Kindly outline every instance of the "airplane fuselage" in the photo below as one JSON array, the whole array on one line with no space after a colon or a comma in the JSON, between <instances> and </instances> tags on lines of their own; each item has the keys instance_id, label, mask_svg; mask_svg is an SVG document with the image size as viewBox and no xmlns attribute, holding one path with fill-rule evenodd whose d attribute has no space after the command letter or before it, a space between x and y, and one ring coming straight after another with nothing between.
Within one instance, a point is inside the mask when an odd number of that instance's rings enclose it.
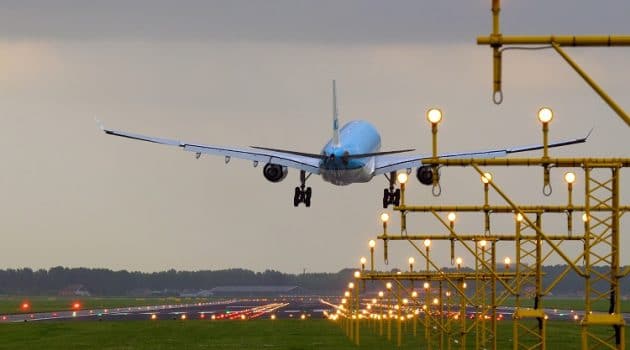
<instances>
[{"instance_id":1,"label":"airplane fuselage","mask_svg":"<svg viewBox=\"0 0 630 350\"><path fill-rule=\"evenodd\" d=\"M339 131L339 144L335 145L332 139L323 147L322 154L328 156L320 162L320 173L324 181L337 185L348 185L352 183L368 182L374 177L375 161L375 157L357 158L349 158L348 156L360 154L366 154L379 152L381 145L381 138L375 127L366 121L357 120L349 122L342 127Z\"/></svg>"}]
</instances>

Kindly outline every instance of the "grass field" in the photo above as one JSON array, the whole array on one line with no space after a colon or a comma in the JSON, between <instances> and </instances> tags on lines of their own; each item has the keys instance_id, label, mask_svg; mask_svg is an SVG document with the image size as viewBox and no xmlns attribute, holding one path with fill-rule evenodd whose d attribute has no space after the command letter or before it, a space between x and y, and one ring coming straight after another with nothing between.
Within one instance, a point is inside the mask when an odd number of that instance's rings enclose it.
<instances>
[{"instance_id":1,"label":"grass field","mask_svg":"<svg viewBox=\"0 0 630 350\"><path fill-rule=\"evenodd\" d=\"M295 320L206 321L154 321L96 322L58 322L24 323L0 325L0 349L198 349L355 349L356 347L346 336L339 323L318 319L305 321ZM576 323L566 322L550 322L547 327L548 337L547 348L568 350L580 348L579 327ZM392 342L376 335L379 331L366 323L361 331L361 347L369 349L395 349L396 327L392 326ZM404 329L402 349L425 349L426 345L419 326L417 338L412 336L412 327L408 326ZM512 348L512 322L501 322L498 329L498 349ZM471 349L475 339L471 334L467 343Z\"/></svg>"},{"instance_id":2,"label":"grass field","mask_svg":"<svg viewBox=\"0 0 630 350\"><path fill-rule=\"evenodd\" d=\"M553 308L567 310L584 310L584 299L560 298L545 298L543 301L543 308ZM592 303L592 307L593 311L608 312L609 305L609 301L605 300L599 300ZM621 312L630 312L630 300L621 300ZM522 305L524 307L533 307L533 299L526 299ZM513 306L516 300L512 299L508 299L502 304L508 306Z\"/></svg>"},{"instance_id":3,"label":"grass field","mask_svg":"<svg viewBox=\"0 0 630 350\"><path fill-rule=\"evenodd\" d=\"M118 297L78 297L74 298L66 297L52 297L38 296L32 297L10 296L2 296L0 299L0 314L23 313L30 313L52 311L72 310L74 302L79 302L81 310L82 309L112 308L134 306L157 305L180 304L206 302L212 300L207 298L179 298L175 297L163 298L140 298ZM29 308L25 310L20 307L24 302L28 302Z\"/></svg>"}]
</instances>

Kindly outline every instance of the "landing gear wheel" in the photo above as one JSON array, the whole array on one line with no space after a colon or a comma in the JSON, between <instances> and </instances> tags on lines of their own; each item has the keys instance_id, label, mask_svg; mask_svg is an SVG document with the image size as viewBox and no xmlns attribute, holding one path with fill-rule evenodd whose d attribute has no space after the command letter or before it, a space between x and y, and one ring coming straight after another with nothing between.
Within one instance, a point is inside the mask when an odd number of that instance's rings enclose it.
<instances>
[{"instance_id":1,"label":"landing gear wheel","mask_svg":"<svg viewBox=\"0 0 630 350\"><path fill-rule=\"evenodd\" d=\"M296 187L295 190L294 199L293 204L294 202L294 207L297 207L301 201L301 191L299 187Z\"/></svg>"},{"instance_id":2,"label":"landing gear wheel","mask_svg":"<svg viewBox=\"0 0 630 350\"><path fill-rule=\"evenodd\" d=\"M389 191L388 189L384 189L383 202L383 208L387 208L390 203L389 198Z\"/></svg>"},{"instance_id":3,"label":"landing gear wheel","mask_svg":"<svg viewBox=\"0 0 630 350\"><path fill-rule=\"evenodd\" d=\"M310 187L307 187L306 191L304 193L304 202L306 207L310 207L311 201L311 199L312 191Z\"/></svg>"}]
</instances>

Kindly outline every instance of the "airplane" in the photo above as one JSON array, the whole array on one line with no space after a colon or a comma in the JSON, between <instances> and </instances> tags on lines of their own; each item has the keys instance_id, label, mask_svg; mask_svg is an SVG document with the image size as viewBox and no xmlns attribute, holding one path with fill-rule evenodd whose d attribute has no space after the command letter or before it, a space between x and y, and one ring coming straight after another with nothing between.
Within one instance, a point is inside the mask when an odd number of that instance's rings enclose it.
<instances>
[{"instance_id":1,"label":"airplane","mask_svg":"<svg viewBox=\"0 0 630 350\"><path fill-rule=\"evenodd\" d=\"M409 172L416 167L416 176L420 183L428 186L434 183L433 179L436 174L435 167L423 165L421 160L432 158L432 155L400 155L415 150L411 149L388 151L381 151L381 138L376 128L367 121L359 120L350 121L340 128L339 124L336 87L336 83L333 79L333 104L332 137L325 145L319 154L255 146L245 147L227 147L201 144L148 136L122 131L107 129L99 122L101 130L107 134L126 138L179 147L194 154L198 160L202 154L224 156L226 165L233 158L250 160L255 168L260 163L264 163L263 176L272 183L282 182L287 176L289 167L299 170L300 187L295 187L293 204L296 208L302 202L309 208L311 204L312 188L306 186L306 182L311 175L320 175L324 181L339 186L368 182L377 175L384 175L389 182L389 188L384 188L383 207L387 208L390 204L397 206L400 201L400 189L394 190L397 171L402 170ZM491 158L504 156L509 154L542 149L543 145L527 146L469 152L440 154L437 158ZM586 137L551 143L548 147L556 147L586 142L588 135Z\"/></svg>"}]
</instances>

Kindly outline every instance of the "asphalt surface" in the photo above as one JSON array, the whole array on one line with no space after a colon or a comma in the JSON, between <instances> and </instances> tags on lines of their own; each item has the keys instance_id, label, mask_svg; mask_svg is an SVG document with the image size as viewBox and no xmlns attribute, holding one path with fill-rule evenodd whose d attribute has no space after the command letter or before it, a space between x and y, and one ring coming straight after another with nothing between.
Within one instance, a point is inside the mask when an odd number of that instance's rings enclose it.
<instances>
[{"instance_id":1,"label":"asphalt surface","mask_svg":"<svg viewBox=\"0 0 630 350\"><path fill-rule=\"evenodd\" d=\"M213 320L238 319L276 318L280 319L301 318L323 318L323 311L331 309L320 302L320 298L300 297L285 298L235 299L203 303L147 306L101 309L88 309L72 311L64 311L33 313L10 314L0 315L0 323L21 322L66 321L114 321L137 320L163 320L204 319Z\"/></svg>"},{"instance_id":2,"label":"asphalt surface","mask_svg":"<svg viewBox=\"0 0 630 350\"><path fill-rule=\"evenodd\" d=\"M12 314L0 315L0 323L23 322L68 321L115 321L138 320L179 320L188 319L219 320L252 319L282 319L325 318L324 312L335 313L334 305L341 302L335 298L323 302L321 297L279 297L270 298L232 299L202 303L147 306L101 309L89 309L70 311ZM559 320L579 322L584 316L584 311L551 309L544 309L549 320ZM499 307L496 314L499 319L510 320L514 312L514 307ZM469 306L466 317L471 319L479 316L479 310ZM630 314L625 312L622 317L630 324ZM452 311L458 310L454 305Z\"/></svg>"}]
</instances>

